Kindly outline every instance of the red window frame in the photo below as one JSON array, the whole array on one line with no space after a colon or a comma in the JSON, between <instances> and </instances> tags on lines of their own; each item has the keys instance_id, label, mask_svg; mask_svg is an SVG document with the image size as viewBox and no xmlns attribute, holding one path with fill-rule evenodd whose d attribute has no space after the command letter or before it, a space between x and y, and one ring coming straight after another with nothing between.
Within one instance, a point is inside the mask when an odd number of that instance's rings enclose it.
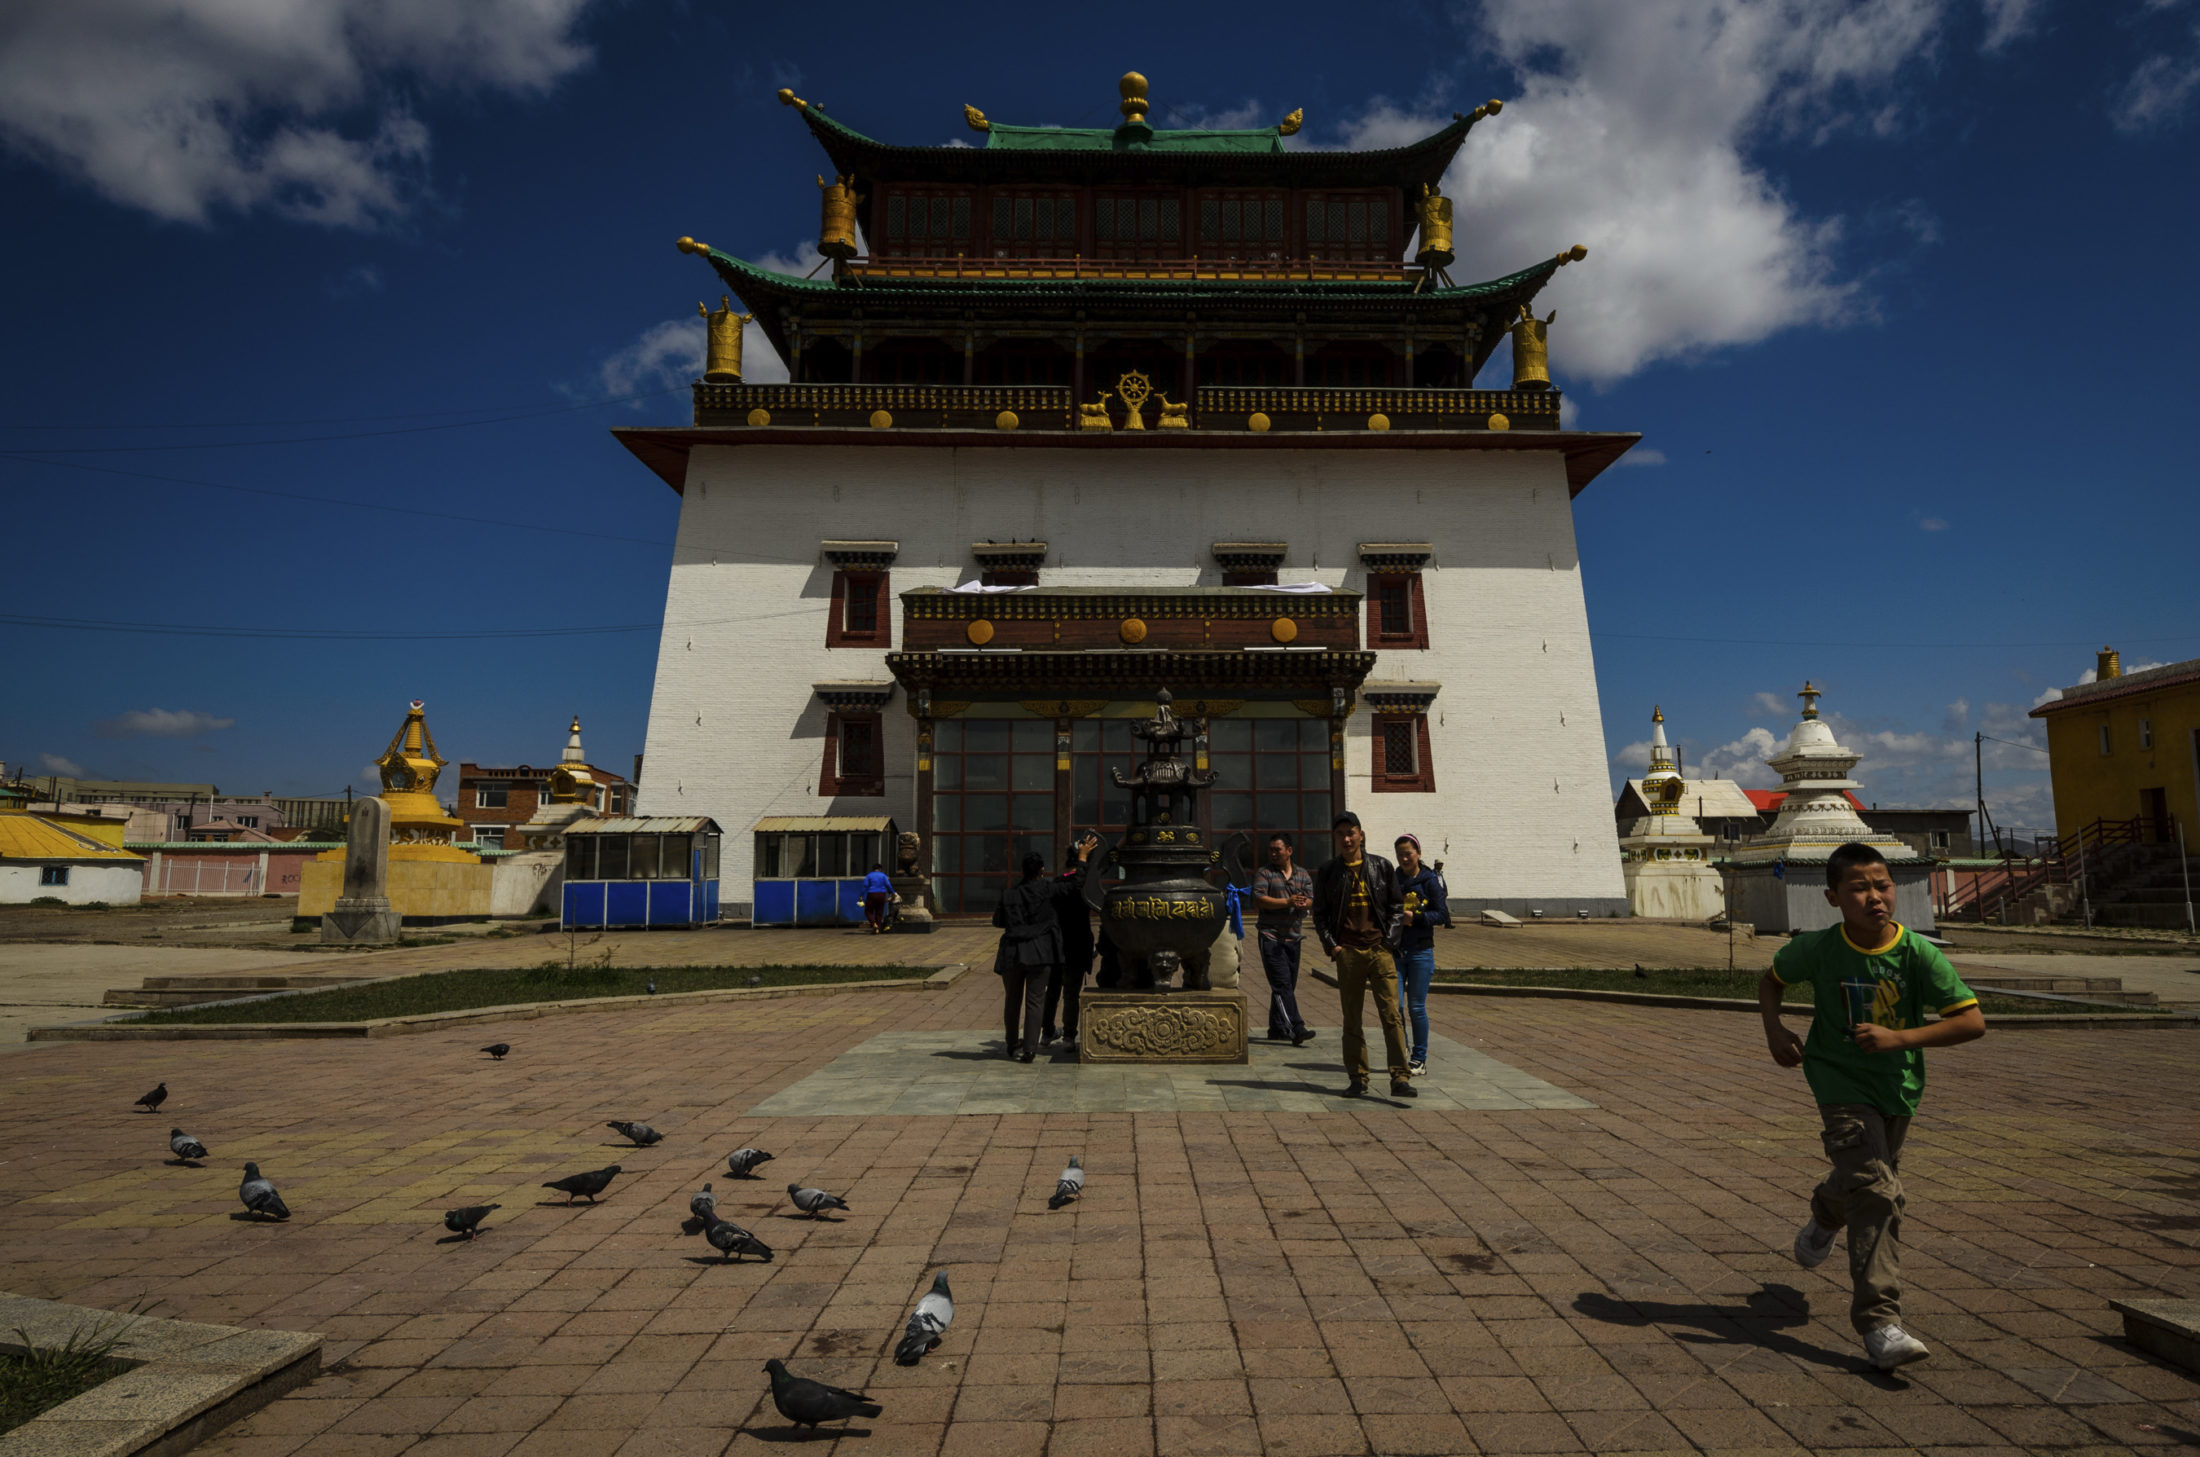
<instances>
[{"instance_id":1,"label":"red window frame","mask_svg":"<svg viewBox=\"0 0 2200 1457\"><path fill-rule=\"evenodd\" d=\"M1424 712L1378 712L1373 717L1370 788L1376 793L1431 793L1435 788L1428 721ZM1398 772L1393 766L1393 757L1390 752L1394 735L1401 736L1412 752L1411 772Z\"/></svg>"},{"instance_id":2,"label":"red window frame","mask_svg":"<svg viewBox=\"0 0 2200 1457\"><path fill-rule=\"evenodd\" d=\"M1407 650L1428 648L1430 644L1422 576L1418 571L1390 571L1368 573L1366 637L1369 647ZM1384 590L1400 588L1405 590L1409 620L1406 632L1387 631L1384 610Z\"/></svg>"},{"instance_id":3,"label":"red window frame","mask_svg":"<svg viewBox=\"0 0 2200 1457\"><path fill-rule=\"evenodd\" d=\"M826 643L828 647L890 647L890 572L884 569L874 570L852 568L836 570L832 580ZM855 583L868 583L874 586L874 620L870 630L860 630L849 625L849 586Z\"/></svg>"},{"instance_id":4,"label":"red window frame","mask_svg":"<svg viewBox=\"0 0 2200 1457\"><path fill-rule=\"evenodd\" d=\"M835 710L828 714L818 793L822 798L841 795L876 797L884 794L883 712L875 709ZM851 728L868 735L870 763L849 767L842 749Z\"/></svg>"},{"instance_id":5,"label":"red window frame","mask_svg":"<svg viewBox=\"0 0 2200 1457\"><path fill-rule=\"evenodd\" d=\"M898 184L880 189L881 195L874 200L871 217L877 231L866 230L865 239L876 258L952 258L972 255L976 243L979 203L977 190L967 187L911 186ZM920 229L915 222L921 210L925 223Z\"/></svg>"}]
</instances>

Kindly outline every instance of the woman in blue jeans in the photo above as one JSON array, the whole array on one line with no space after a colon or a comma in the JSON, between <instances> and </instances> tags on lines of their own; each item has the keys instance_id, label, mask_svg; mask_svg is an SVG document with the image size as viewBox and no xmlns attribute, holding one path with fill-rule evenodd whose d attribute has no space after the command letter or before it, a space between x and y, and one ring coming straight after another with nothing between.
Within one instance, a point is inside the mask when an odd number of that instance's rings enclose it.
<instances>
[{"instance_id":1,"label":"woman in blue jeans","mask_svg":"<svg viewBox=\"0 0 2200 1457\"><path fill-rule=\"evenodd\" d=\"M1395 958L1399 980L1399 993L1411 1036L1410 1071L1414 1076L1425 1075L1429 1033L1426 1002L1434 970L1434 926L1451 926L1446 887L1439 870L1423 863L1420 841L1409 833L1395 841L1398 886L1404 905L1403 932Z\"/></svg>"}]
</instances>

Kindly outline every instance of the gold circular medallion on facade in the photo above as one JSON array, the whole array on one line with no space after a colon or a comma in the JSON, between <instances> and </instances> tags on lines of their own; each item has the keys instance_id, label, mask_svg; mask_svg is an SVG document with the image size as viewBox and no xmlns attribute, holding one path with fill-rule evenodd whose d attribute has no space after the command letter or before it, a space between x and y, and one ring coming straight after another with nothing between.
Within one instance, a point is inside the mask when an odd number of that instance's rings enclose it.
<instances>
[{"instance_id":1,"label":"gold circular medallion on facade","mask_svg":"<svg viewBox=\"0 0 2200 1457\"><path fill-rule=\"evenodd\" d=\"M1271 420L1264 412L1254 412L1247 417L1247 429L1256 432L1265 432L1269 430L1271 425Z\"/></svg>"},{"instance_id":2,"label":"gold circular medallion on facade","mask_svg":"<svg viewBox=\"0 0 2200 1457\"><path fill-rule=\"evenodd\" d=\"M1288 617L1279 617L1273 620L1270 630L1272 639L1279 643L1289 643L1295 640L1300 632L1295 621Z\"/></svg>"},{"instance_id":3,"label":"gold circular medallion on facade","mask_svg":"<svg viewBox=\"0 0 2200 1457\"><path fill-rule=\"evenodd\" d=\"M890 429L894 421L892 415L883 409L873 411L869 418L869 427L875 429Z\"/></svg>"},{"instance_id":4,"label":"gold circular medallion on facade","mask_svg":"<svg viewBox=\"0 0 2200 1457\"><path fill-rule=\"evenodd\" d=\"M1379 412L1370 415L1367 422L1367 428L1373 431L1387 431L1390 427L1391 422L1385 414Z\"/></svg>"},{"instance_id":5,"label":"gold circular medallion on facade","mask_svg":"<svg viewBox=\"0 0 2200 1457\"><path fill-rule=\"evenodd\" d=\"M770 411L759 407L749 411L746 418L746 423L750 426L755 427L768 426L771 422Z\"/></svg>"},{"instance_id":6,"label":"gold circular medallion on facade","mask_svg":"<svg viewBox=\"0 0 2200 1457\"><path fill-rule=\"evenodd\" d=\"M1510 423L1509 418L1501 412L1493 412L1488 419L1488 428L1494 431L1508 430Z\"/></svg>"},{"instance_id":7,"label":"gold circular medallion on facade","mask_svg":"<svg viewBox=\"0 0 2200 1457\"><path fill-rule=\"evenodd\" d=\"M983 646L993 639L995 632L993 624L986 619L976 619L969 623L966 629L966 638L974 645Z\"/></svg>"},{"instance_id":8,"label":"gold circular medallion on facade","mask_svg":"<svg viewBox=\"0 0 2200 1457\"><path fill-rule=\"evenodd\" d=\"M1008 410L1004 410L998 413L995 423L997 429L1005 431L1014 431L1020 423L1019 418L1015 412Z\"/></svg>"},{"instance_id":9,"label":"gold circular medallion on facade","mask_svg":"<svg viewBox=\"0 0 2200 1457\"><path fill-rule=\"evenodd\" d=\"M1124 643L1134 645L1144 641L1148 634L1148 626L1143 620L1136 617L1128 617L1119 624L1119 636Z\"/></svg>"}]
</instances>

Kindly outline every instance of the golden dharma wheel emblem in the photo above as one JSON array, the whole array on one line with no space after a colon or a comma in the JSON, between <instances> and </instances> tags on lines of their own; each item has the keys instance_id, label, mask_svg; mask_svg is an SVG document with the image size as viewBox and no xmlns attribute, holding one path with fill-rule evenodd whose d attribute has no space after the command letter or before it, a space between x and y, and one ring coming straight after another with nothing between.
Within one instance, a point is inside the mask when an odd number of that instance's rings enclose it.
<instances>
[{"instance_id":1,"label":"golden dharma wheel emblem","mask_svg":"<svg viewBox=\"0 0 2200 1457\"><path fill-rule=\"evenodd\" d=\"M1271 426L1271 419L1263 412L1254 412L1247 417L1247 429L1256 432L1267 432Z\"/></svg>"},{"instance_id":2,"label":"golden dharma wheel emblem","mask_svg":"<svg viewBox=\"0 0 2200 1457\"><path fill-rule=\"evenodd\" d=\"M1270 629L1272 639L1278 643L1289 643L1294 641L1299 634L1299 630L1295 621L1288 617L1279 617L1273 620Z\"/></svg>"},{"instance_id":3,"label":"golden dharma wheel emblem","mask_svg":"<svg viewBox=\"0 0 2200 1457\"><path fill-rule=\"evenodd\" d=\"M965 636L972 645L982 646L991 642L995 634L994 626L989 620L977 619L968 624Z\"/></svg>"},{"instance_id":4,"label":"golden dharma wheel emblem","mask_svg":"<svg viewBox=\"0 0 2200 1457\"><path fill-rule=\"evenodd\" d=\"M869 418L870 429L887 429L892 427L893 417L888 411L882 409L872 412Z\"/></svg>"},{"instance_id":5,"label":"golden dharma wheel emblem","mask_svg":"<svg viewBox=\"0 0 2200 1457\"><path fill-rule=\"evenodd\" d=\"M756 427L768 426L771 422L771 416L769 411L760 407L749 411L746 417L746 422L749 426Z\"/></svg>"},{"instance_id":6,"label":"golden dharma wheel emblem","mask_svg":"<svg viewBox=\"0 0 2200 1457\"><path fill-rule=\"evenodd\" d=\"M1391 423L1387 415L1379 412L1370 415L1367 422L1367 428L1372 431L1388 431Z\"/></svg>"},{"instance_id":7,"label":"golden dharma wheel emblem","mask_svg":"<svg viewBox=\"0 0 2200 1457\"><path fill-rule=\"evenodd\" d=\"M1128 617L1119 624L1119 636L1124 643L1133 645L1143 642L1148 634L1148 626L1143 620L1136 617Z\"/></svg>"},{"instance_id":8,"label":"golden dharma wheel emblem","mask_svg":"<svg viewBox=\"0 0 2200 1457\"><path fill-rule=\"evenodd\" d=\"M1488 429L1495 431L1501 431L1508 430L1510 425L1509 417L1500 412L1493 412L1488 419Z\"/></svg>"},{"instance_id":9,"label":"golden dharma wheel emblem","mask_svg":"<svg viewBox=\"0 0 2200 1457\"><path fill-rule=\"evenodd\" d=\"M1012 431L1018 428L1020 421L1018 415L1012 410L1002 410L996 417L995 424L997 429L1005 431Z\"/></svg>"}]
</instances>

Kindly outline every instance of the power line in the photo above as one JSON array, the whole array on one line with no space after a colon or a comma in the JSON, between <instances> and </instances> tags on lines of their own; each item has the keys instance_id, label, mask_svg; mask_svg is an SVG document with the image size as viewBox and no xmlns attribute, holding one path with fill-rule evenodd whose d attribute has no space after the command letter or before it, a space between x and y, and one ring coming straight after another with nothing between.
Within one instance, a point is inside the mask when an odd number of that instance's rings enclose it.
<instances>
[{"instance_id":1,"label":"power line","mask_svg":"<svg viewBox=\"0 0 2200 1457\"><path fill-rule=\"evenodd\" d=\"M2000 739L1994 736L1981 733L1979 737L1986 741L2027 749L2042 754L2049 754L2048 750L2039 746L2020 742Z\"/></svg>"},{"instance_id":2,"label":"power line","mask_svg":"<svg viewBox=\"0 0 2200 1457\"><path fill-rule=\"evenodd\" d=\"M309 418L266 422L211 422L196 424L94 424L12 423L0 424L0 430L71 432L149 430L236 429L274 429L329 424L369 423L388 420L433 419L456 415L489 415L493 418L429 428L461 428L467 424L485 424L546 414L565 413L617 404L638 402L684 392L690 387L678 386L668 389L553 407L520 409L513 406L474 407L377 415ZM134 449L211 448L206 443L171 447L130 447ZM277 441L245 441L236 444L293 443ZM349 436L325 436L316 439L365 438Z\"/></svg>"},{"instance_id":3,"label":"power line","mask_svg":"<svg viewBox=\"0 0 2200 1457\"><path fill-rule=\"evenodd\" d=\"M427 630L413 631L237 627L72 618L26 614L0 613L0 624L58 630L144 635L286 641L447 641L502 640L609 635L637 632L682 631L811 615L820 609L813 605L777 612L674 623L652 622L569 627L443 631Z\"/></svg>"},{"instance_id":4,"label":"power line","mask_svg":"<svg viewBox=\"0 0 2200 1457\"><path fill-rule=\"evenodd\" d=\"M1860 645L1852 640L1781 640L1714 637L1686 637L1667 634L1629 634L1592 630L1592 639L1732 645L1853 649ZM1908 650L1945 650L2084 648L2092 646L2094 639L2083 640L2020 642L1931 642L1903 641L1895 646ZM2127 639L2134 644L2155 644L2200 641L2200 637L2185 635L2150 639Z\"/></svg>"}]
</instances>

